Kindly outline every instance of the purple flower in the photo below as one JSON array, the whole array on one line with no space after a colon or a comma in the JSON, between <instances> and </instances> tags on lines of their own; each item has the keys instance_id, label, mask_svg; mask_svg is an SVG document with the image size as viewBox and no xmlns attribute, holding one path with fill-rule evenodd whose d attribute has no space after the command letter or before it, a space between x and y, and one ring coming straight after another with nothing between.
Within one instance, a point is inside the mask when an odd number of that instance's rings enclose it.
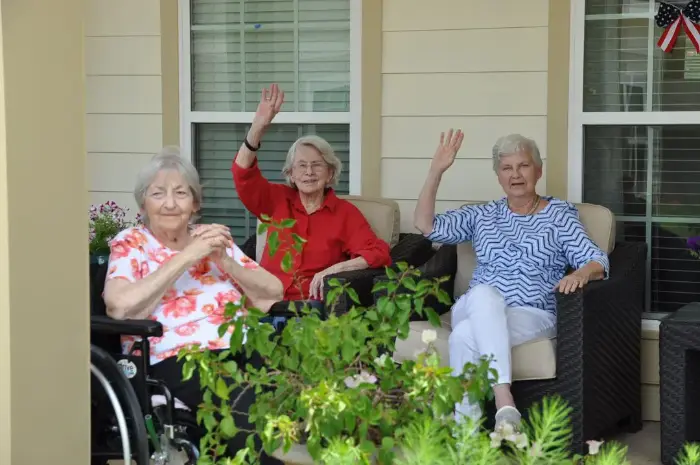
<instances>
[{"instance_id":1,"label":"purple flower","mask_svg":"<svg viewBox=\"0 0 700 465\"><path fill-rule=\"evenodd\" d=\"M700 252L700 236L696 236L692 237L687 238L687 246L691 251L696 252Z\"/></svg>"}]
</instances>

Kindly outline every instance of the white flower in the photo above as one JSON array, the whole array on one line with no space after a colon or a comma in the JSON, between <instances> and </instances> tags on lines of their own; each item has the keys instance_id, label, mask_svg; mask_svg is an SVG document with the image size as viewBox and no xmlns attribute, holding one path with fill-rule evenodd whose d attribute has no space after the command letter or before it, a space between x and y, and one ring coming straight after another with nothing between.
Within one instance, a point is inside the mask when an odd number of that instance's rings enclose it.
<instances>
[{"instance_id":1,"label":"white flower","mask_svg":"<svg viewBox=\"0 0 700 465\"><path fill-rule=\"evenodd\" d=\"M377 378L373 375L363 370L359 375L355 375L351 377L346 377L344 382L347 387L352 389L357 387L362 384L374 384L377 382Z\"/></svg>"},{"instance_id":2,"label":"white flower","mask_svg":"<svg viewBox=\"0 0 700 465\"><path fill-rule=\"evenodd\" d=\"M385 353L379 357L375 358L374 363L378 365L383 367L388 357L389 356Z\"/></svg>"},{"instance_id":3,"label":"white flower","mask_svg":"<svg viewBox=\"0 0 700 465\"><path fill-rule=\"evenodd\" d=\"M437 333L435 330L429 329L425 329L427 330L423 330L421 337L423 343L427 345L433 343L437 338Z\"/></svg>"},{"instance_id":4,"label":"white flower","mask_svg":"<svg viewBox=\"0 0 700 465\"><path fill-rule=\"evenodd\" d=\"M491 447L494 448L498 448L500 447L502 442L502 438L500 434L496 432L492 432L489 434L491 441Z\"/></svg>"},{"instance_id":5,"label":"white flower","mask_svg":"<svg viewBox=\"0 0 700 465\"><path fill-rule=\"evenodd\" d=\"M597 455L601 446L604 442L605 441L588 440L590 441L586 441L589 447L589 455Z\"/></svg>"},{"instance_id":6,"label":"white flower","mask_svg":"<svg viewBox=\"0 0 700 465\"><path fill-rule=\"evenodd\" d=\"M532 457L540 457L544 454L542 454L542 450L540 444L536 442L533 442L529 450L529 454L528 455Z\"/></svg>"}]
</instances>

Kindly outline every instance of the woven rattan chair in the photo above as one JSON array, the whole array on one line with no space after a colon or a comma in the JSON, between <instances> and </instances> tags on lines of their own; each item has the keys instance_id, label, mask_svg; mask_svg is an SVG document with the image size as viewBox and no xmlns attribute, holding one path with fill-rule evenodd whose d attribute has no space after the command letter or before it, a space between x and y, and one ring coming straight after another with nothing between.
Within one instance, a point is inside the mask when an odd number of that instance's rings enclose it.
<instances>
[{"instance_id":1,"label":"woven rattan chair","mask_svg":"<svg viewBox=\"0 0 700 465\"><path fill-rule=\"evenodd\" d=\"M646 245L642 243L615 243L615 219L610 211L600 206L583 204L577 206L583 223L592 239L609 254L611 266L609 280L592 282L574 294L557 296L558 307L557 338L532 341L514 348L512 352L513 376L513 394L520 409L524 411L544 396L558 394L572 406L572 452L583 453L586 440L598 439L617 430L636 431L642 428L640 366L641 316L643 308ZM466 292L476 260L470 243L456 246L443 245L421 269L424 278L451 277L443 286L457 298ZM423 346L420 335L423 330L432 327L427 321L411 322L411 330L408 340L398 340L394 359L399 360L410 358ZM448 365L448 339L450 332L450 308L435 301L428 304L441 315L442 328L438 329L437 349L441 352L443 364Z\"/></svg>"}]
</instances>

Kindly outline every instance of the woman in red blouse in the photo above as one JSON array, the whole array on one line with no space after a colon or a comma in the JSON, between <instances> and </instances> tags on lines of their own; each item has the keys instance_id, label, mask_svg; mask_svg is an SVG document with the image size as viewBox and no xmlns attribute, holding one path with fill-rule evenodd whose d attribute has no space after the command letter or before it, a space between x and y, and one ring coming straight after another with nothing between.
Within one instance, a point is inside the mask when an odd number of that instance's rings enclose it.
<instances>
[{"instance_id":1,"label":"woman in red blouse","mask_svg":"<svg viewBox=\"0 0 700 465\"><path fill-rule=\"evenodd\" d=\"M233 178L240 200L258 219L267 214L276 222L290 218L296 220L294 227L280 232L281 250L272 258L265 249L260 264L283 282L285 300L323 299L323 277L340 272L387 266L391 263L388 244L376 236L364 216L352 203L338 198L333 189L341 173L342 166L329 143L317 136L304 136L297 140L289 150L283 170L288 185L272 183L264 178L258 166L256 153L261 147L262 137L283 104L284 94L275 84L264 90L251 127L232 165ZM293 232L307 240L300 255L292 250L290 238ZM287 250L294 253L294 265L288 274L281 269L281 259Z\"/></svg>"}]
</instances>

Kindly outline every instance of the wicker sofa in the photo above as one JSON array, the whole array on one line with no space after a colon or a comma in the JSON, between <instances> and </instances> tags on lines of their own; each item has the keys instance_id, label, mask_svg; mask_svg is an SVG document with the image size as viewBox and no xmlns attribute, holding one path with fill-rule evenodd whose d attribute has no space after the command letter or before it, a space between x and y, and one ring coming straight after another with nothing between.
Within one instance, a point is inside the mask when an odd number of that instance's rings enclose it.
<instances>
[{"instance_id":1,"label":"wicker sofa","mask_svg":"<svg viewBox=\"0 0 700 465\"><path fill-rule=\"evenodd\" d=\"M337 197L350 201L362 212L377 236L389 244L393 263L404 262L416 267L425 264L435 253L432 243L419 234L403 234L399 233L400 225L400 210L397 202L389 199L361 196L340 195ZM373 304L373 297L371 291L375 277L385 275L384 268L336 273L324 278L324 295L328 292L330 279L338 279L341 284L350 283L351 287L357 292L361 302L365 307ZM266 232L259 234L254 234L249 237L241 248L248 257L254 257L259 263L266 248ZM341 295L335 309L336 313L342 313L348 310L353 305L346 295ZM272 311L276 313L282 313L288 307L287 302L276 304Z\"/></svg>"},{"instance_id":2,"label":"wicker sofa","mask_svg":"<svg viewBox=\"0 0 700 465\"><path fill-rule=\"evenodd\" d=\"M641 430L640 359L641 317L643 306L646 247L644 243L615 243L615 218L607 208L589 204L577 204L580 217L591 238L609 254L611 266L609 280L589 283L583 290L569 295L558 294L558 338L534 340L512 349L513 393L520 408L524 410L547 395L559 394L572 406L572 451L582 454L586 440L595 439L621 428L631 431ZM445 285L456 299L467 291L476 260L470 243L456 245L442 245L434 256L420 268L424 278L452 277ZM422 347L421 334L424 329L433 328L428 321L413 321L408 339L398 340L394 357L398 361L410 358ZM448 364L448 339L450 332L450 308L432 300L430 306L442 315L436 343L444 364Z\"/></svg>"}]
</instances>

